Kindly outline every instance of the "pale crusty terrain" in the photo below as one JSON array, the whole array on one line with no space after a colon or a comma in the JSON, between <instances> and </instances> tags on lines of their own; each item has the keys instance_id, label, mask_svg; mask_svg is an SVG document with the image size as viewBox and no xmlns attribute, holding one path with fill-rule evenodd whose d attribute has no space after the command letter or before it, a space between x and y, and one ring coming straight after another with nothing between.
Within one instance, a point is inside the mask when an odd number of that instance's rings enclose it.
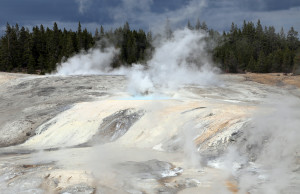
<instances>
[{"instance_id":1,"label":"pale crusty terrain","mask_svg":"<svg viewBox=\"0 0 300 194\"><path fill-rule=\"evenodd\" d=\"M279 99L287 95L300 97L300 89L285 86L289 79L281 79L284 85L276 84L279 78L268 75L259 79L259 75L220 75L221 85L204 87L200 85L183 86L174 91L162 92L158 95L142 96L131 96L127 91L127 79L123 76L34 76L0 73L0 134L0 187L3 193L20 193L24 192L45 193L183 193L239 193L239 177L214 167L217 163L215 159L221 156L229 146L243 141L243 134L256 111L263 104L270 101L270 98ZM260 79L264 84L256 83Z\"/></svg>"}]
</instances>

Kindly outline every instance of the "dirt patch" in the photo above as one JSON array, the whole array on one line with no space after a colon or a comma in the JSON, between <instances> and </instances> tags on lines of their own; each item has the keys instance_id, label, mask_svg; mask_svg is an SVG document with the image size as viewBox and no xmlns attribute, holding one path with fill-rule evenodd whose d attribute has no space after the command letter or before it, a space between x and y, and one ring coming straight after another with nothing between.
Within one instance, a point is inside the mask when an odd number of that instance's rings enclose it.
<instances>
[{"instance_id":1,"label":"dirt patch","mask_svg":"<svg viewBox=\"0 0 300 194\"><path fill-rule=\"evenodd\" d=\"M243 76L245 77L247 81L251 81L258 82L258 83L276 86L292 85L298 87L296 88L300 88L300 75L293 75L289 74L285 75L282 73L274 73L262 74L252 73L248 73Z\"/></svg>"}]
</instances>

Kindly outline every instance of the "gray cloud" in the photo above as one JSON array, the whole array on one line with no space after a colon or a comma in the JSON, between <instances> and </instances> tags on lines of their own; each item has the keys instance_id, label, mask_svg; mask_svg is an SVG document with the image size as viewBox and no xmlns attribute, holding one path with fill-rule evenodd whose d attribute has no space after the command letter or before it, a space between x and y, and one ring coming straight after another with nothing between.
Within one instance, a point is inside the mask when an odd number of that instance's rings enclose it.
<instances>
[{"instance_id":1,"label":"gray cloud","mask_svg":"<svg viewBox=\"0 0 300 194\"><path fill-rule=\"evenodd\" d=\"M130 11L134 9L143 10L141 11L146 11L150 10L152 3L153 5L153 0L142 0L144 1L136 0L122 0L122 5L123 3L124 8L126 8L126 10Z\"/></svg>"},{"instance_id":2,"label":"gray cloud","mask_svg":"<svg viewBox=\"0 0 300 194\"><path fill-rule=\"evenodd\" d=\"M206 21L209 27L221 31L230 29L231 21L241 25L244 20L256 22L259 18L264 25L274 25L278 31L283 26L286 31L293 25L297 31L300 31L299 14L300 0L288 0L284 1L280 0L171 0L94 0L58 0L46 1L28 0L24 1L16 0L1 0L0 5L0 29L3 34L3 27L8 22L12 24L18 23L22 25L30 26L42 24L52 26L54 21L60 23L62 28L67 23L66 29L71 28L76 30L79 21L85 26L89 27L89 30L93 32L95 28L102 25L106 28L114 28L124 24L127 20L134 29L142 28L146 30L151 29L158 32L164 25L167 18L170 20L173 28L185 26L188 20L195 23L198 17L202 21Z\"/></svg>"},{"instance_id":3,"label":"gray cloud","mask_svg":"<svg viewBox=\"0 0 300 194\"><path fill-rule=\"evenodd\" d=\"M283 1L277 0L241 0L243 1L238 1L242 4L243 4L249 8L254 11L273 11L282 10L286 10L290 9L294 7L300 6L300 1L298 0L287 0Z\"/></svg>"},{"instance_id":4,"label":"gray cloud","mask_svg":"<svg viewBox=\"0 0 300 194\"><path fill-rule=\"evenodd\" d=\"M296 18L300 18L300 2L289 0L283 5L282 1L256 0L209 0L197 0L181 1L181 6L170 9L166 9L163 11L157 12L157 1L145 1L144 4L137 7L130 5L136 4L136 0L131 0L126 6L125 1L122 1L123 3L114 8L110 9L110 16L113 20L114 23L123 24L126 20L134 27L138 27L155 31L160 31L164 26L165 21L168 17L174 29L175 28L185 26L188 20L195 23L198 17L202 21L206 21L209 27L221 31L225 30L225 31L229 30L232 21L233 22L241 26L244 20L256 23L259 18L264 25L273 25L278 31L282 26L287 32L292 25L298 32L300 29L300 24ZM299 4L299 7L295 6Z\"/></svg>"},{"instance_id":5,"label":"gray cloud","mask_svg":"<svg viewBox=\"0 0 300 194\"><path fill-rule=\"evenodd\" d=\"M229 30L232 21L240 26L243 24L243 20L257 22L258 19L260 19L263 25L267 25L268 26L272 25L279 31L282 26L287 31L292 25L298 32L300 29L300 22L297 21L297 18L300 18L300 6L287 9L275 10L270 10L272 11L267 10L257 9L257 11L247 10L242 9L238 4L225 4L221 7L211 8L204 11L202 15L203 20L207 21L210 27L221 31L224 30Z\"/></svg>"},{"instance_id":6,"label":"gray cloud","mask_svg":"<svg viewBox=\"0 0 300 194\"><path fill-rule=\"evenodd\" d=\"M147 0L142 3L136 4L137 0L130 0L129 3L127 1L123 0L121 5L110 10L110 15L114 20L114 22L121 23L128 21L134 24L134 26L138 26L143 28L150 29L153 31L160 31L164 28L164 24L168 17L173 27L177 27L181 25L191 18L195 17L199 17L203 8L207 5L205 0L191 0L187 2L182 6L172 10L166 10L160 13L155 12L150 6L153 4L153 0ZM134 4L136 6L131 6Z\"/></svg>"}]
</instances>

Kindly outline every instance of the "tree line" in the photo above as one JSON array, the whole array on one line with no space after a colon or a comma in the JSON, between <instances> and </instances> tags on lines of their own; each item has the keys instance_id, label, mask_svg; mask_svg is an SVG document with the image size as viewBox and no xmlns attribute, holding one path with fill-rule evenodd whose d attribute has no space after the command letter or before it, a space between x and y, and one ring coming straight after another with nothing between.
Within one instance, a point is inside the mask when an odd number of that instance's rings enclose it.
<instances>
[{"instance_id":1,"label":"tree line","mask_svg":"<svg viewBox=\"0 0 300 194\"><path fill-rule=\"evenodd\" d=\"M77 32L67 31L66 29L62 30L58 28L57 23L54 23L52 30L48 28L45 29L43 25L33 27L30 32L28 28L22 27L20 28L18 24L11 26L8 23L6 27L5 35L1 37L0 44L0 71L35 73L41 73L41 74L50 72L56 69L56 64L68 57L69 57L83 49L87 50L95 45L92 34L87 31L87 29L82 30L79 22L79 24Z\"/></svg>"},{"instance_id":2,"label":"tree line","mask_svg":"<svg viewBox=\"0 0 300 194\"><path fill-rule=\"evenodd\" d=\"M232 73L249 71L248 72L266 73L273 72L285 72L283 73L295 72L300 66L299 62L300 56L300 43L298 37L298 33L292 26L286 35L282 27L278 34L273 26L262 26L259 19L255 25L253 22L244 22L242 27L238 28L236 24L232 23L231 28L229 32L223 32L222 36L217 45L213 50L213 54L215 61L221 64L221 68L226 72L232 72Z\"/></svg>"},{"instance_id":3,"label":"tree line","mask_svg":"<svg viewBox=\"0 0 300 194\"><path fill-rule=\"evenodd\" d=\"M7 24L5 33L0 40L0 71L13 72L36 73L40 74L49 73L56 70L57 64L80 52L86 52L91 48L96 47L103 49L109 46L113 46L120 49L120 54L115 57L111 65L116 68L122 65L129 66L134 63L145 63L150 57L154 49L151 43L157 37L152 37L151 31L146 33L144 30L132 30L127 22L121 27L111 30L105 31L103 27L97 28L94 34L90 33L85 27L83 30L79 21L77 31L63 29L59 29L56 22L52 28L46 28L42 25L34 27L30 30L24 27L20 28L18 24L14 26ZM294 72L300 65L300 45L297 33L292 26L286 35L282 28L278 34L273 26L263 27L258 19L256 25L252 22L244 22L242 27L238 28L236 24L232 23L231 30L222 34L210 28L209 30L205 22L200 23L199 18L194 26L188 20L187 28L208 33L208 49L211 53L215 62L218 64L223 71L232 73L249 71L262 73L273 72ZM171 38L172 31L167 21L166 35Z\"/></svg>"},{"instance_id":4,"label":"tree line","mask_svg":"<svg viewBox=\"0 0 300 194\"><path fill-rule=\"evenodd\" d=\"M43 25L33 27L31 31L27 28L23 27L20 28L18 24L12 26L7 24L5 33L0 40L0 71L13 72L36 73L40 74L49 73L56 70L56 67L58 63L65 61L70 57L80 52L85 52L94 47L97 46L103 49L112 45L120 49L120 56L116 57L112 65L114 67L118 67L122 64L127 65L147 60L146 56L148 56L147 51L152 49L150 42L152 36L150 32L147 34L142 30L131 30L128 23L121 27L114 30L104 31L104 27L100 26L93 35L85 28L83 30L79 21L77 31L68 30L64 29L62 30L58 28L57 23L54 23L52 30L48 27L45 29Z\"/></svg>"}]
</instances>

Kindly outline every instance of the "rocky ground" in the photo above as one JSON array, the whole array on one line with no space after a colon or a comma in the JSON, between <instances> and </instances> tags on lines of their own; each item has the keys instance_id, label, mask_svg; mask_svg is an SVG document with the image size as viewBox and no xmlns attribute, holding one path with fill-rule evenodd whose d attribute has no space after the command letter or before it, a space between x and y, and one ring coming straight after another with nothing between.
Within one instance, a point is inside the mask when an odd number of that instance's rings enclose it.
<instances>
[{"instance_id":1,"label":"rocky ground","mask_svg":"<svg viewBox=\"0 0 300 194\"><path fill-rule=\"evenodd\" d=\"M218 75L221 81L218 86L187 85L174 90L162 91L158 94L149 94L145 96L132 96L128 93L126 76L35 76L0 73L0 183L1 193L248 193L296 193L300 190L299 161L299 145L296 141L299 135L300 92L296 76L296 84L291 85L284 81L268 84L257 83L257 75ZM272 179L272 175L277 176L279 179ZM277 105L284 108L278 110Z\"/></svg>"}]
</instances>

